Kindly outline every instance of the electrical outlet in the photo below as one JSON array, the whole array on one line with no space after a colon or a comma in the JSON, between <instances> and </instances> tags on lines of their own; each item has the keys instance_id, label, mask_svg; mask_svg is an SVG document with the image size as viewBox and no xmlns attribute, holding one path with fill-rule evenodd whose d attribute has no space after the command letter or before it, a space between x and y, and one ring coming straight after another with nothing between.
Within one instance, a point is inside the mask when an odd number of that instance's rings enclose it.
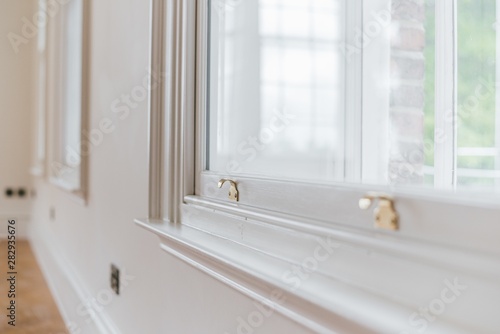
<instances>
[{"instance_id":1,"label":"electrical outlet","mask_svg":"<svg viewBox=\"0 0 500 334\"><path fill-rule=\"evenodd\" d=\"M114 265L112 263L111 268L111 275L110 279L111 289L118 295L119 295L120 281L120 272L118 268Z\"/></svg>"}]
</instances>

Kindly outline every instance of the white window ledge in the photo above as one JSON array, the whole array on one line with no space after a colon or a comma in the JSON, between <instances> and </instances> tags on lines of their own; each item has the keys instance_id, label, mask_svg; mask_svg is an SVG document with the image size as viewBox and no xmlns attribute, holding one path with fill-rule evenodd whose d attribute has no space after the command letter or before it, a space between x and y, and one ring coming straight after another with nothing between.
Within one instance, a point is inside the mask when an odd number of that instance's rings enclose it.
<instances>
[{"instance_id":1,"label":"white window ledge","mask_svg":"<svg viewBox=\"0 0 500 334\"><path fill-rule=\"evenodd\" d=\"M447 283L457 281L468 287L444 313L428 324L427 333L454 333L487 332L500 327L500 321L493 311L500 308L500 268L498 258L492 254L451 247L383 233L373 230L364 231L336 226L320 227L283 216L278 217L243 208L222 205L193 196L187 198L183 208L183 225L163 221L135 220L138 225L158 235L162 249L233 288L318 333L414 333L420 328L410 321L410 316L440 296Z\"/></svg>"}]
</instances>

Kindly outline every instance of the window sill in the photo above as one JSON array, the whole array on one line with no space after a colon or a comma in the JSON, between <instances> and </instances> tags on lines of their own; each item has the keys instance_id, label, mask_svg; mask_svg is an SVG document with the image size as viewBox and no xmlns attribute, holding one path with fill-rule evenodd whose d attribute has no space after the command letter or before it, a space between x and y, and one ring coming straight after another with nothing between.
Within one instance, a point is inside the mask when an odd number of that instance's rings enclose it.
<instances>
[{"instance_id":1,"label":"window sill","mask_svg":"<svg viewBox=\"0 0 500 334\"><path fill-rule=\"evenodd\" d=\"M440 295L435 286L445 286L443 281L458 278L460 282L475 288L468 294L464 294L460 307L447 310L446 315L429 325L428 333L486 332L500 326L500 321L490 315L479 315L478 309L499 309L500 302L488 294L500 294L497 283L500 278L499 260L494 255L432 243L402 236L382 233L372 230L353 229L336 225L323 226L235 206L190 196L182 207L183 223L179 224L161 221L135 220L138 225L159 236L162 249L178 258L304 326L318 333L353 333L397 333L414 330L408 320L414 312ZM277 295L281 298L277 301L272 297Z\"/></svg>"},{"instance_id":2,"label":"window sill","mask_svg":"<svg viewBox=\"0 0 500 334\"><path fill-rule=\"evenodd\" d=\"M56 177L51 177L49 182L57 188L69 194L71 199L81 205L86 206L87 204L87 200L85 195L82 189L73 186L61 179L55 178Z\"/></svg>"}]
</instances>

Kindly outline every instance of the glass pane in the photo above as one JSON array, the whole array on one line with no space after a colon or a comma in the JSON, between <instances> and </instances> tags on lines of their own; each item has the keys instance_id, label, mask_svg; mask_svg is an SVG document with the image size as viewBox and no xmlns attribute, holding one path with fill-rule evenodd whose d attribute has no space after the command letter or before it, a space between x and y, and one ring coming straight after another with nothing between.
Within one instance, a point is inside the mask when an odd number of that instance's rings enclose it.
<instances>
[{"instance_id":1,"label":"glass pane","mask_svg":"<svg viewBox=\"0 0 500 334\"><path fill-rule=\"evenodd\" d=\"M390 91L389 114L390 131L388 148L389 152L389 173L387 183L392 184L433 185L434 150L435 94L435 56L436 52L435 17L435 0L427 0L422 2L410 1L393 1L391 21L390 54Z\"/></svg>"},{"instance_id":2,"label":"glass pane","mask_svg":"<svg viewBox=\"0 0 500 334\"><path fill-rule=\"evenodd\" d=\"M498 117L496 109L496 47L497 12L495 0L458 0L458 47L457 96L458 112L457 137L458 144L457 171L457 187L491 188L499 185L500 175L500 163L498 149L500 142L500 132L497 131Z\"/></svg>"},{"instance_id":3,"label":"glass pane","mask_svg":"<svg viewBox=\"0 0 500 334\"><path fill-rule=\"evenodd\" d=\"M81 159L75 159L75 152L78 156L80 152L81 132L81 113L82 67L82 0L73 0L65 8L63 39L63 61L64 67L63 72L62 103L62 148L65 153L63 157L65 165L72 167L79 165Z\"/></svg>"},{"instance_id":4,"label":"glass pane","mask_svg":"<svg viewBox=\"0 0 500 334\"><path fill-rule=\"evenodd\" d=\"M57 135L60 139L56 159L52 167L54 176L65 185L68 189L80 189L80 169L82 154L81 135L82 137L82 62L83 40L83 0L73 0L64 6L60 32L61 42L61 48L60 52L61 60L60 110L58 119L59 131Z\"/></svg>"},{"instance_id":5,"label":"glass pane","mask_svg":"<svg viewBox=\"0 0 500 334\"><path fill-rule=\"evenodd\" d=\"M302 1L280 0L260 0L256 1L239 1L236 6L233 1L213 1L211 8L211 22L209 128L210 138L208 168L223 174L245 174L311 180L337 180L343 175L344 81L345 61L340 49L344 34L344 16L343 0L316 0Z\"/></svg>"},{"instance_id":6,"label":"glass pane","mask_svg":"<svg viewBox=\"0 0 500 334\"><path fill-rule=\"evenodd\" d=\"M390 185L406 185L431 187L492 189L500 185L500 118L497 114L497 77L500 73L496 65L498 36L496 0L456 0L455 12L437 0L407 1L363 0L362 10L345 0L270 0L248 1L213 0L210 27L209 137L207 169L223 174L250 175L325 182L332 181L357 182ZM446 22L454 18L454 29L436 30L436 22ZM456 47L446 47L450 57L441 62L444 46L456 43ZM450 110L441 110L443 105L451 104L454 94L456 100ZM444 138L450 138L450 145L440 145Z\"/></svg>"}]
</instances>

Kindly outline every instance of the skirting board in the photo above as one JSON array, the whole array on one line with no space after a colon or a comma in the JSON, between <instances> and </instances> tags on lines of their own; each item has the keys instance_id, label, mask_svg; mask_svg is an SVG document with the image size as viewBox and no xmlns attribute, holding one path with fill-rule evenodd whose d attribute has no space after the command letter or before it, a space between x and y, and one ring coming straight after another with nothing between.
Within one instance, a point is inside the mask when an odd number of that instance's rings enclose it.
<instances>
[{"instance_id":1,"label":"skirting board","mask_svg":"<svg viewBox=\"0 0 500 334\"><path fill-rule=\"evenodd\" d=\"M54 238L40 228L32 226L29 231L29 238L33 251L51 292L70 334L121 334L121 332L108 316L104 308L97 309L89 302L96 299L81 281L72 265L58 249Z\"/></svg>"}]
</instances>

